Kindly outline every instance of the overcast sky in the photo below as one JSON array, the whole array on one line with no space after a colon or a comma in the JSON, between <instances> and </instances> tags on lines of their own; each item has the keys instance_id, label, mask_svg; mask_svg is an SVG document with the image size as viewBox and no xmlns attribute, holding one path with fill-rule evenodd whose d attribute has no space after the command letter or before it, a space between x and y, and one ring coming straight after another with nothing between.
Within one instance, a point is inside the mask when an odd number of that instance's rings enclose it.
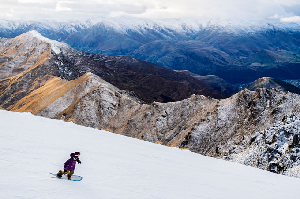
<instances>
[{"instance_id":1,"label":"overcast sky","mask_svg":"<svg viewBox=\"0 0 300 199\"><path fill-rule=\"evenodd\" d=\"M283 21L300 23L300 0L65 0L0 0L0 19L21 19L25 20L48 19L66 20L75 19L84 19L100 17L116 17L124 14L132 16L148 18L172 18L195 17L215 18L248 19L263 19L270 18Z\"/></svg>"}]
</instances>

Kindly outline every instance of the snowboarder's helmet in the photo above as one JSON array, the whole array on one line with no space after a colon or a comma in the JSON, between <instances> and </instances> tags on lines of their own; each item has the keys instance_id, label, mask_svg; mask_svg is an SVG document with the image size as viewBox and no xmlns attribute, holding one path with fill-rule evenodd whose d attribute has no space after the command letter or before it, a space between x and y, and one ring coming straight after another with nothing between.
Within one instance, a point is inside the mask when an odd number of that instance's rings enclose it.
<instances>
[{"instance_id":1,"label":"snowboarder's helmet","mask_svg":"<svg viewBox=\"0 0 300 199\"><path fill-rule=\"evenodd\" d=\"M80 152L75 152L75 156L79 156L80 154Z\"/></svg>"}]
</instances>

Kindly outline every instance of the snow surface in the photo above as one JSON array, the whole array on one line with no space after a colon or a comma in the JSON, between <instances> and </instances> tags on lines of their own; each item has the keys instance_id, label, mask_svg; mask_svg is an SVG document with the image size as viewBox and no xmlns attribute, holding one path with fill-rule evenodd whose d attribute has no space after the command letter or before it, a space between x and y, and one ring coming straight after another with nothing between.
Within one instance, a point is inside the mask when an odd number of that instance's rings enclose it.
<instances>
[{"instance_id":1,"label":"snow surface","mask_svg":"<svg viewBox=\"0 0 300 199\"><path fill-rule=\"evenodd\" d=\"M140 199L149 198L159 198L163 199L186 198L190 199L197 198L224 199L255 199L298 198L300 194L300 179L293 178L222 160L207 157L187 151L155 144L107 132L81 126L71 123L34 116L29 113L17 113L0 110L0 124L1 128L0 135L0 170L1 178L0 182L1 198L106 198L136 198ZM49 172L56 172L62 168L70 153L80 150L82 163L76 166L75 174L83 176L83 180L79 182L51 178Z\"/></svg>"}]
</instances>

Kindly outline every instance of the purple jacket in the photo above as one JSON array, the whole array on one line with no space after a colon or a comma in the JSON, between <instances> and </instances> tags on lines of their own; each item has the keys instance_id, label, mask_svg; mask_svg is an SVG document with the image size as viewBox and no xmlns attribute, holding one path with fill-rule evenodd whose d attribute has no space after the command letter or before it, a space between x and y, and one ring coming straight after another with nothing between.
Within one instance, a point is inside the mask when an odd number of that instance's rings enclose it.
<instances>
[{"instance_id":1,"label":"purple jacket","mask_svg":"<svg viewBox=\"0 0 300 199\"><path fill-rule=\"evenodd\" d=\"M77 161L80 165L81 163L81 161L80 161L78 156L75 155L80 155L80 152L74 152L76 153L72 153L70 154L71 158L67 160L64 164L64 170L75 170L75 167Z\"/></svg>"},{"instance_id":2,"label":"purple jacket","mask_svg":"<svg viewBox=\"0 0 300 199\"><path fill-rule=\"evenodd\" d=\"M73 160L73 158L71 158L67 160L64 164L64 169L67 170L75 170L76 161Z\"/></svg>"}]
</instances>

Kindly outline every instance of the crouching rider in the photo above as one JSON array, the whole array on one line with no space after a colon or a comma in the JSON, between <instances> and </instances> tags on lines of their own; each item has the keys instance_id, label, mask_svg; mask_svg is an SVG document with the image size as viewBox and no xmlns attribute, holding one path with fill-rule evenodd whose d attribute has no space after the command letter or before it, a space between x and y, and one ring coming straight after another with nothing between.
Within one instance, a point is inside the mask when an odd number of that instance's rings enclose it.
<instances>
[{"instance_id":1,"label":"crouching rider","mask_svg":"<svg viewBox=\"0 0 300 199\"><path fill-rule=\"evenodd\" d=\"M60 178L61 178L63 174L67 174L68 180L71 180L71 177L74 173L76 163L77 161L80 165L81 163L80 159L79 161L80 152L70 153L71 158L67 160L64 164L64 170L60 170L57 174L57 177Z\"/></svg>"}]
</instances>

